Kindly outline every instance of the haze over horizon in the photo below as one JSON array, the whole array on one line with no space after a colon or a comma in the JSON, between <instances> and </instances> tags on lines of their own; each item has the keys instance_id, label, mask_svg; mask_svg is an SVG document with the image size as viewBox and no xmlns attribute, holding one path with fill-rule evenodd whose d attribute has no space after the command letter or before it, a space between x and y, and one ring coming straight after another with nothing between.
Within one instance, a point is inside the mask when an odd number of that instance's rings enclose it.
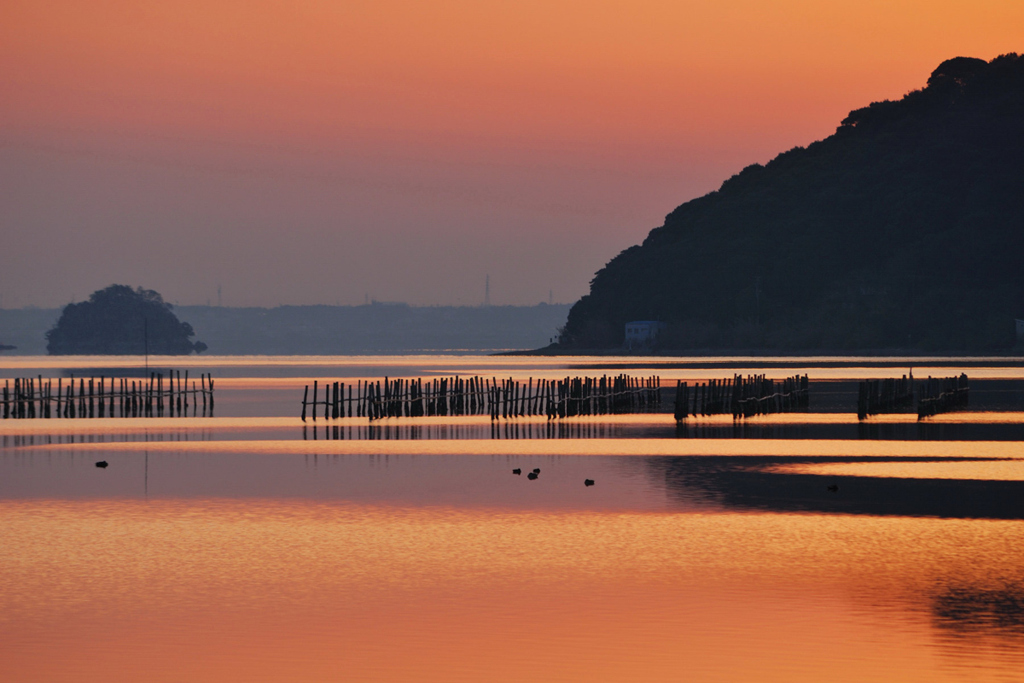
<instances>
[{"instance_id":1,"label":"haze over horizon","mask_svg":"<svg viewBox=\"0 0 1024 683\"><path fill-rule=\"evenodd\" d=\"M841 7L804 0L711 2L339 3L145 2L33 3L17 0L0 7L0 227L0 301L3 307L58 307L114 282L146 286L183 305L216 302L219 285L224 306L361 303L366 299L440 305L481 304L487 274L493 305L572 301L585 293L593 273L623 249L642 240L676 205L714 189L741 168L830 135L848 111L920 88L940 61L960 55L987 59L1024 48L1024 4L1006 1L960 2L868 2Z\"/></svg>"}]
</instances>

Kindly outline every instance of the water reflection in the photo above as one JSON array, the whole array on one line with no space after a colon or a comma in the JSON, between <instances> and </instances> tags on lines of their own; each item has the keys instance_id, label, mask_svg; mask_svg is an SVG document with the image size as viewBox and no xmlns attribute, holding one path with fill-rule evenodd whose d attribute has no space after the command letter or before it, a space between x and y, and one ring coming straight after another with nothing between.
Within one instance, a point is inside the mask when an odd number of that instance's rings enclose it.
<instances>
[{"instance_id":1,"label":"water reflection","mask_svg":"<svg viewBox=\"0 0 1024 683\"><path fill-rule=\"evenodd\" d=\"M878 459L841 462L823 460L807 463L777 465L770 468L773 472L785 474L802 474L870 477L926 479L984 480L1024 481L1024 459L1017 457L1004 457L960 458L950 457L940 459L920 458Z\"/></svg>"},{"instance_id":2,"label":"water reflection","mask_svg":"<svg viewBox=\"0 0 1024 683\"><path fill-rule=\"evenodd\" d=\"M382 681L525 680L613 680L692 681L750 680L811 681L826 679L886 681L1014 680L1024 664L1021 635L1014 624L1022 567L1017 523L912 518L758 514L683 514L660 512L512 510L257 498L239 500L197 499L0 502L6 562L0 592L0 634L6 646L0 669L3 680L369 680ZM999 658L980 646L995 632L1006 645Z\"/></svg>"},{"instance_id":3,"label":"water reflection","mask_svg":"<svg viewBox=\"0 0 1024 683\"><path fill-rule=\"evenodd\" d=\"M862 424L851 414L810 413L795 415L773 415L755 419L735 421L729 416L693 419L677 426L669 415L600 416L551 421L541 418L492 421L486 417L454 418L398 418L371 422L363 418L301 423L297 418L247 417L197 418L159 418L112 420L14 420L0 423L0 448L56 444L170 441L257 440L357 441L362 440L550 440L567 439L717 440L833 442L837 441L880 442L983 442L1024 443L1024 413L981 413L955 414L920 422L913 416L894 415Z\"/></svg>"},{"instance_id":4,"label":"water reflection","mask_svg":"<svg viewBox=\"0 0 1024 683\"><path fill-rule=\"evenodd\" d=\"M147 466L151 490L158 495L178 497L215 496L300 496L444 505L453 503L553 507L599 504L623 509L728 510L976 519L1024 519L1024 462L1014 457L898 456L742 455L652 456L587 454L588 442L572 439L550 441L573 446L573 450L502 448L503 441L421 441L434 449L412 454L385 448L361 449L385 441L352 442L358 449L345 453L312 449L314 442L289 442L296 447L288 453L277 441L267 451L225 442L171 442L83 444L12 450L0 456L0 497L138 496ZM920 468L920 477L864 475L856 468L889 468ZM528 472L539 465L543 477L524 488L525 477L510 474L514 467ZM101 459L112 465L100 472L92 465ZM927 476L931 471L944 469L945 478ZM597 479L596 487L583 487L583 479ZM616 441L595 441L588 448ZM460 452L457 442L469 446Z\"/></svg>"},{"instance_id":5,"label":"water reflection","mask_svg":"<svg viewBox=\"0 0 1024 683\"><path fill-rule=\"evenodd\" d=\"M815 420L813 414L802 420L691 421L678 426L674 434L679 438L799 439L836 440L841 439L878 441L911 440L942 441L1024 441L1024 416L1019 413L1008 414L1001 420L991 419L998 414L988 413L960 414L956 419L917 421L915 415L910 419L878 419L860 422L845 414L828 421Z\"/></svg>"},{"instance_id":6,"label":"water reflection","mask_svg":"<svg viewBox=\"0 0 1024 683\"><path fill-rule=\"evenodd\" d=\"M906 357L807 356L799 357L738 356L734 357L570 356L518 356L431 354L427 355L305 356L233 356L149 357L148 369L170 368L189 369L191 373L213 372L215 378L360 377L472 375L557 378L570 374L590 374L594 372L656 374L671 380L700 380L738 373L742 375L779 372L786 374L809 374L812 380L869 379L902 374L912 367L915 377L955 375L965 371L972 379L1005 379L1024 380L1024 361L1019 357ZM5 356L0 361L0 377L28 376L63 371L84 375L101 371L110 374L136 372L146 366L145 358L139 356Z\"/></svg>"},{"instance_id":7,"label":"water reflection","mask_svg":"<svg viewBox=\"0 0 1024 683\"><path fill-rule=\"evenodd\" d=\"M711 502L733 509L781 512L813 512L817 513L979 519L1024 519L1024 481L953 479L892 478L812 474L803 473L794 466L830 463L861 463L865 459L849 457L748 456L743 458L703 456L651 458L644 461L654 476L664 479L666 487L681 500ZM877 457L870 462L907 462L907 458ZM949 462L934 458L908 458L918 462Z\"/></svg>"},{"instance_id":8,"label":"water reflection","mask_svg":"<svg viewBox=\"0 0 1024 683\"><path fill-rule=\"evenodd\" d=\"M310 423L302 427L302 438L306 440L326 440L481 439L611 439L640 438L725 439L886 440L967 441L1024 441L1024 416L1016 413L1005 421L988 421L982 416L978 422L958 421L922 421L912 420L860 423L845 415L826 421L815 421L813 416L791 416L787 419L746 420L714 419L691 420L678 425L667 419L656 420L642 415L636 420L583 419L579 420L508 420L489 422L427 422L399 419L360 424L347 421L320 424Z\"/></svg>"},{"instance_id":9,"label":"water reflection","mask_svg":"<svg viewBox=\"0 0 1024 683\"><path fill-rule=\"evenodd\" d=\"M301 428L302 440L471 440L486 439L503 440L668 438L672 431L664 425L599 421L532 421L447 422L441 421L430 423L411 420L366 423L330 424L306 424Z\"/></svg>"},{"instance_id":10,"label":"water reflection","mask_svg":"<svg viewBox=\"0 0 1024 683\"><path fill-rule=\"evenodd\" d=\"M427 458L383 453L350 455L309 453L290 456L257 453L163 452L140 446L137 450L80 452L76 450L16 451L0 455L0 499L118 499L146 497L167 499L244 498L348 501L376 504L560 510L573 509L664 510L669 502L661 485L648 479L639 460L630 457L592 458L523 455L513 452L483 457L436 454ZM539 466L543 475L535 481L511 473L515 467L527 472ZM110 463L102 471L94 466L99 459ZM585 487L584 479L597 480L598 486Z\"/></svg>"},{"instance_id":11,"label":"water reflection","mask_svg":"<svg viewBox=\"0 0 1024 683\"><path fill-rule=\"evenodd\" d=\"M1012 636L1024 639L1024 583L993 588L967 586L949 587L933 598L932 609L936 625L954 635L962 637L984 635Z\"/></svg>"},{"instance_id":12,"label":"water reflection","mask_svg":"<svg viewBox=\"0 0 1024 683\"><path fill-rule=\"evenodd\" d=\"M567 369L651 368L664 375L715 377L726 367L797 367L812 360L389 358L186 359L188 366L227 375L216 419L16 421L0 425L0 619L0 680L537 680L918 680L1014 680L1024 668L1024 476L1024 414L951 414L919 424L912 415L879 416L862 425L844 409L850 386L820 381L823 413L775 416L735 423L730 418L692 420L678 428L669 416L648 415L559 421L466 419L342 420L300 425L294 408L305 377L486 373L500 367L517 376L563 376ZM979 381L979 405L1021 407L1021 363L958 360L973 377L995 377L987 398ZM817 377L885 376L884 359L832 367L818 359ZM512 472L542 470L536 481ZM106 357L79 364L110 367ZM68 358L37 361L59 368Z\"/></svg>"},{"instance_id":13,"label":"water reflection","mask_svg":"<svg viewBox=\"0 0 1024 683\"><path fill-rule=\"evenodd\" d=\"M16 434L0 436L0 448L15 448L54 445L95 444L108 443L129 443L210 441L214 439L214 430L192 429L185 429L177 431L114 431L110 433L35 433Z\"/></svg>"}]
</instances>

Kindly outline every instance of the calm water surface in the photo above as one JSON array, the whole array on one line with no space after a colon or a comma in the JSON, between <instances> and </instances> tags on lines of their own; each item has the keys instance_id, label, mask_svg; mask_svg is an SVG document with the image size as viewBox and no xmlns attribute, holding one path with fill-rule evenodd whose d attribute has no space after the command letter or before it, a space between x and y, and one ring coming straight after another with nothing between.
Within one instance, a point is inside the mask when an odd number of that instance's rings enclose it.
<instances>
[{"instance_id":1,"label":"calm water surface","mask_svg":"<svg viewBox=\"0 0 1024 683\"><path fill-rule=\"evenodd\" d=\"M1024 681L1024 408L1016 359L958 361L929 359L544 359L418 356L369 358L187 359L191 372L211 371L218 380L216 418L0 421L0 681L678 681ZM305 382L337 379L482 374L521 379L625 371L691 381L749 371L794 375L795 367L812 377L812 407L826 412L758 418L740 426L719 417L692 421L683 429L663 415L501 422L476 418L298 421L296 406ZM845 406L855 379L900 375L912 362L915 376L971 374L973 411L918 423L912 415L883 416L861 426ZM130 373L139 359L2 358L0 376Z\"/></svg>"}]
</instances>

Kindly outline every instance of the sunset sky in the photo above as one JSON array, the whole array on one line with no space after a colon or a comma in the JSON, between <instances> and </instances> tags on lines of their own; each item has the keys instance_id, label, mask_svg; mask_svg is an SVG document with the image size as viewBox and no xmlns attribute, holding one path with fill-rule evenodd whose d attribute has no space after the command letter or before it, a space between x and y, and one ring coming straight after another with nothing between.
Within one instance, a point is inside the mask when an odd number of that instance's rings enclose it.
<instances>
[{"instance_id":1,"label":"sunset sky","mask_svg":"<svg viewBox=\"0 0 1024 683\"><path fill-rule=\"evenodd\" d=\"M638 242L678 204L711 190L744 166L829 135L849 110L920 88L941 60L960 55L986 58L1024 50L1024 3L1019 0L865 0L855 3L801 0L458 1L91 0L4 0L0 10L0 306L60 306L114 282L154 288L178 304L215 302L221 284L224 305L351 304L370 298L419 304L480 304L488 273L493 304L573 301L585 292L593 273L622 249Z\"/></svg>"}]
</instances>

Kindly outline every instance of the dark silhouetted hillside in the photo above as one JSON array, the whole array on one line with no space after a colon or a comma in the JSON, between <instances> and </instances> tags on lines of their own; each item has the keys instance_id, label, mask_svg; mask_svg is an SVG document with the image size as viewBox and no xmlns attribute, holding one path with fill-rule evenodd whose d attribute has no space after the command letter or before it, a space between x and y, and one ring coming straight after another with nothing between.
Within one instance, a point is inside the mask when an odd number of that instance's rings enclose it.
<instances>
[{"instance_id":1,"label":"dark silhouetted hillside","mask_svg":"<svg viewBox=\"0 0 1024 683\"><path fill-rule=\"evenodd\" d=\"M623 251L594 276L589 294L573 305L560 344L565 349L621 347L625 321L660 320L668 323L659 343L662 349L713 348L756 348L783 350L904 348L925 351L987 352L1008 349L1016 343L1014 319L1024 317L1024 58L1011 54L990 61L958 57L944 62L932 74L925 87L897 101L879 102L852 112L829 138L781 154L765 166L754 164L723 183L719 190L679 206L642 243Z\"/></svg>"},{"instance_id":2,"label":"dark silhouetted hillside","mask_svg":"<svg viewBox=\"0 0 1024 683\"><path fill-rule=\"evenodd\" d=\"M206 346L203 342L192 342L193 330L189 324L180 322L172 311L171 304L165 303L159 293L141 288L134 289L124 285L113 285L92 294L87 302L66 305L56 324L46 335L48 353L52 355L127 355L148 353L155 355L186 355L192 352L205 350Z\"/></svg>"}]
</instances>

